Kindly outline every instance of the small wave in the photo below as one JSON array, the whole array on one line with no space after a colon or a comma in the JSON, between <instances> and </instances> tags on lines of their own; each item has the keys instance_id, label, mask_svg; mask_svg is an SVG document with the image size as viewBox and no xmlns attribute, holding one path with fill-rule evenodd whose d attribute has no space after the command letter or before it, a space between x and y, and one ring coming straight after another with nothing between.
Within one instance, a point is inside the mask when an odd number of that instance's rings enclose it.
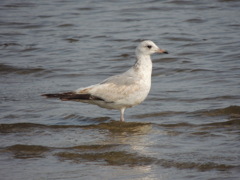
<instances>
[{"instance_id":1,"label":"small wave","mask_svg":"<svg viewBox=\"0 0 240 180\"><path fill-rule=\"evenodd\" d=\"M28 46L30 47L26 47L22 50L20 51L23 52L27 52L39 50L40 49L32 46Z\"/></svg>"},{"instance_id":2,"label":"small wave","mask_svg":"<svg viewBox=\"0 0 240 180\"><path fill-rule=\"evenodd\" d=\"M15 144L17 145L10 146L4 149L4 151L8 152L12 152L13 153L15 158L23 159L32 158L39 158L44 157L43 153L47 152L51 149L49 148L44 146L36 145L29 145Z\"/></svg>"},{"instance_id":3,"label":"small wave","mask_svg":"<svg viewBox=\"0 0 240 180\"><path fill-rule=\"evenodd\" d=\"M185 21L185 22L192 23L203 23L207 21L200 18L191 18L186 20Z\"/></svg>"},{"instance_id":4,"label":"small wave","mask_svg":"<svg viewBox=\"0 0 240 180\"><path fill-rule=\"evenodd\" d=\"M178 41L183 42L181 41L186 42L192 41L191 42L195 40L191 38L175 37L165 37L165 39L167 39L171 41L176 41L174 42Z\"/></svg>"},{"instance_id":5,"label":"small wave","mask_svg":"<svg viewBox=\"0 0 240 180\"><path fill-rule=\"evenodd\" d=\"M177 161L169 159L159 159L154 157L142 155L138 153L134 152L129 152L121 150L121 146L129 146L123 144L119 145L119 144L93 145L83 145L63 148L42 146L40 145L31 145L17 144L5 148L1 148L1 152L8 152L12 153L14 157L19 159L38 158L43 158L49 155L55 156L61 161L69 161L75 163L92 162L109 165L116 166L128 166L133 167L138 166L153 165L153 164L161 166L165 168L190 169L195 169L200 171L219 170L226 170L236 168L236 166L227 164L221 164L213 162L195 162L189 161L185 162Z\"/></svg>"},{"instance_id":6,"label":"small wave","mask_svg":"<svg viewBox=\"0 0 240 180\"><path fill-rule=\"evenodd\" d=\"M82 11L87 11L94 10L94 8L92 7L80 7L82 8L77 8L77 10Z\"/></svg>"},{"instance_id":7,"label":"small wave","mask_svg":"<svg viewBox=\"0 0 240 180\"><path fill-rule=\"evenodd\" d=\"M97 144L95 145L82 145L66 148L68 149L86 151L99 151L97 152L104 150L108 150L116 148L118 148L123 145L117 144L103 144L99 145Z\"/></svg>"},{"instance_id":8,"label":"small wave","mask_svg":"<svg viewBox=\"0 0 240 180\"><path fill-rule=\"evenodd\" d=\"M210 110L202 112L203 115L212 116L217 116L228 115L232 116L231 115L235 116L233 115L240 115L240 106L232 105L234 106L230 106L225 108Z\"/></svg>"},{"instance_id":9,"label":"small wave","mask_svg":"<svg viewBox=\"0 0 240 180\"><path fill-rule=\"evenodd\" d=\"M218 164L213 162L200 163L192 162L179 162L171 160L161 159L163 160L158 160L158 164L166 168L170 168L172 167L180 169L196 169L200 171L207 171L216 169L219 170L225 170L235 168L235 166L231 165L222 164Z\"/></svg>"},{"instance_id":10,"label":"small wave","mask_svg":"<svg viewBox=\"0 0 240 180\"><path fill-rule=\"evenodd\" d=\"M137 115L132 116L135 118L141 119L153 117L162 117L171 116L183 114L187 113L185 112L169 111L164 111L166 112L156 112L150 113L146 114L148 113Z\"/></svg>"},{"instance_id":11,"label":"small wave","mask_svg":"<svg viewBox=\"0 0 240 180\"><path fill-rule=\"evenodd\" d=\"M73 24L69 24L71 23L67 24L61 24L56 27L73 27L75 25Z\"/></svg>"},{"instance_id":12,"label":"small wave","mask_svg":"<svg viewBox=\"0 0 240 180\"><path fill-rule=\"evenodd\" d=\"M1 148L1 152L10 152L14 154L15 158L27 158L44 157L43 153L58 151L63 151L63 152L67 150L67 152L75 151L84 153L85 152L94 152L92 153L98 152L111 151L117 149L118 149L122 146L126 146L125 145L117 144L105 144L97 145L99 144L93 145L82 145L70 147L51 147L39 145L32 145L20 144L17 144L3 148Z\"/></svg>"},{"instance_id":13,"label":"small wave","mask_svg":"<svg viewBox=\"0 0 240 180\"><path fill-rule=\"evenodd\" d=\"M66 152L60 152L55 154L59 159L64 161L66 160L71 161L76 163L80 163L83 161L92 161L102 163L106 163L107 165L122 166L139 166L156 164L166 168L174 168L172 167L179 169L196 169L200 171L207 171L215 169L220 170L225 170L234 168L236 167L232 165L220 164L213 162L200 163L194 162L188 161L190 162L181 162L172 160L164 159L157 159L157 158L140 155L136 153L132 153L124 151L113 151L97 153L86 153L72 152L68 152L64 151Z\"/></svg>"},{"instance_id":14,"label":"small wave","mask_svg":"<svg viewBox=\"0 0 240 180\"><path fill-rule=\"evenodd\" d=\"M224 96L217 96L209 97L201 99L198 100L202 100L207 101L218 100L231 100L240 99L240 96L238 95L233 96L235 95L226 95Z\"/></svg>"},{"instance_id":15,"label":"small wave","mask_svg":"<svg viewBox=\"0 0 240 180\"><path fill-rule=\"evenodd\" d=\"M232 127L238 129L239 129L240 123L240 119L233 119L235 120L231 120L222 122L217 122L201 125L204 127L201 129L208 129L223 128L227 128L231 127L230 128Z\"/></svg>"},{"instance_id":16,"label":"small wave","mask_svg":"<svg viewBox=\"0 0 240 180\"><path fill-rule=\"evenodd\" d=\"M112 121L108 123L102 123L95 125L90 125L85 128L92 128L96 129L107 130L112 133L122 133L139 134L144 134L150 130L151 130L152 126L152 124L151 123L147 123L129 122L125 122L123 123L119 121Z\"/></svg>"},{"instance_id":17,"label":"small wave","mask_svg":"<svg viewBox=\"0 0 240 180\"><path fill-rule=\"evenodd\" d=\"M10 42L1 44L0 45L2 47L15 46L22 46L20 44L12 42Z\"/></svg>"},{"instance_id":18,"label":"small wave","mask_svg":"<svg viewBox=\"0 0 240 180\"><path fill-rule=\"evenodd\" d=\"M186 123L182 122L184 123L167 124L159 124L158 126L169 128L173 128L188 127L194 127L195 125L194 124Z\"/></svg>"},{"instance_id":19,"label":"small wave","mask_svg":"<svg viewBox=\"0 0 240 180\"><path fill-rule=\"evenodd\" d=\"M108 117L99 117L93 118L77 115L79 114L68 114L63 117L64 120L69 120L67 121L68 123L70 119L72 121L76 121L74 122L79 123L80 121L81 125L90 125L102 123L109 123L111 119Z\"/></svg>"},{"instance_id":20,"label":"small wave","mask_svg":"<svg viewBox=\"0 0 240 180\"><path fill-rule=\"evenodd\" d=\"M8 133L25 132L32 131L36 129L55 129L72 128L82 128L85 126L68 125L47 125L31 123L17 123L13 124L0 124L0 133Z\"/></svg>"},{"instance_id":21,"label":"small wave","mask_svg":"<svg viewBox=\"0 0 240 180\"><path fill-rule=\"evenodd\" d=\"M221 101L232 100L239 99L240 97L240 96L232 96L228 95L230 96L215 96L203 98L198 98L194 97L188 98L177 98L179 99L173 98L157 98L153 100L160 101L158 100L165 101L176 101L176 100L180 102L195 102L210 101L216 100ZM203 112L207 112L205 111L199 111L196 113ZM181 92L180 90L179 92Z\"/></svg>"},{"instance_id":22,"label":"small wave","mask_svg":"<svg viewBox=\"0 0 240 180\"><path fill-rule=\"evenodd\" d=\"M123 151L109 151L111 152L97 153L82 153L68 152L64 152L56 153L55 155L59 157L62 160L68 160L72 161L76 163L82 162L83 160L88 161L92 161L103 162L103 161L109 165L119 166L120 165L137 166L148 165L153 164L156 160L153 158L148 157L144 156L141 156L135 153L130 153Z\"/></svg>"},{"instance_id":23,"label":"small wave","mask_svg":"<svg viewBox=\"0 0 240 180\"><path fill-rule=\"evenodd\" d=\"M0 124L0 133L9 133L24 132L33 131L37 129L59 129L76 128L91 129L95 129L108 130L112 132L127 132L131 133L138 132L142 132L150 128L151 128L151 123L143 123L131 122L127 122L123 123L118 121L113 121L106 123L102 123L87 125L49 125L30 123L25 123L5 124Z\"/></svg>"},{"instance_id":24,"label":"small wave","mask_svg":"<svg viewBox=\"0 0 240 180\"><path fill-rule=\"evenodd\" d=\"M174 62L179 60L179 58L173 57L169 58L164 58L154 59L155 64L157 62L163 63L167 63Z\"/></svg>"},{"instance_id":25,"label":"small wave","mask_svg":"<svg viewBox=\"0 0 240 180\"><path fill-rule=\"evenodd\" d=\"M0 124L0 133L12 133L25 131L31 128L43 128L47 126L39 124L27 123L17 123L15 124Z\"/></svg>"},{"instance_id":26,"label":"small wave","mask_svg":"<svg viewBox=\"0 0 240 180\"><path fill-rule=\"evenodd\" d=\"M22 68L8 65L2 64L0 64L0 74L9 74L13 73L21 75L26 75L33 74L37 73L39 76L39 73L50 73L51 71L41 68Z\"/></svg>"},{"instance_id":27,"label":"small wave","mask_svg":"<svg viewBox=\"0 0 240 180\"><path fill-rule=\"evenodd\" d=\"M31 7L31 8L36 6L36 4L32 3L26 3L20 2L22 3L13 3L5 5L5 7L12 8L18 8L27 7Z\"/></svg>"},{"instance_id":28,"label":"small wave","mask_svg":"<svg viewBox=\"0 0 240 180\"><path fill-rule=\"evenodd\" d=\"M39 29L43 27L41 24L27 24L27 25L20 27L23 29Z\"/></svg>"},{"instance_id":29,"label":"small wave","mask_svg":"<svg viewBox=\"0 0 240 180\"><path fill-rule=\"evenodd\" d=\"M64 39L70 43L78 42L79 40L80 39L72 38L71 38Z\"/></svg>"}]
</instances>

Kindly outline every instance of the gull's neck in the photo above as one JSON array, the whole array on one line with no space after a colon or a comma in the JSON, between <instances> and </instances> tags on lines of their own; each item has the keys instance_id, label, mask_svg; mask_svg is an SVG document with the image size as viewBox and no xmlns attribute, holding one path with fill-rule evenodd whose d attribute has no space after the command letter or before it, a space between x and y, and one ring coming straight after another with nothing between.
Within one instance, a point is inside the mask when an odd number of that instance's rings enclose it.
<instances>
[{"instance_id":1,"label":"gull's neck","mask_svg":"<svg viewBox=\"0 0 240 180\"><path fill-rule=\"evenodd\" d=\"M152 61L150 55L140 54L136 54L136 57L137 59L133 67L134 70L140 73L143 73L143 71L146 75L146 73L150 75L151 77L152 69Z\"/></svg>"}]
</instances>

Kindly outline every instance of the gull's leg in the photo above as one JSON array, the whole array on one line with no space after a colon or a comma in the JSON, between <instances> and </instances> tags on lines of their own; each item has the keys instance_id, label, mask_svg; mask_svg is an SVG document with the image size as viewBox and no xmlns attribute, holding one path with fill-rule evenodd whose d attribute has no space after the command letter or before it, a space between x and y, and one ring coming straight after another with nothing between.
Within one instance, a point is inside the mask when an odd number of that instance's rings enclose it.
<instances>
[{"instance_id":1,"label":"gull's leg","mask_svg":"<svg viewBox=\"0 0 240 180\"><path fill-rule=\"evenodd\" d=\"M121 112L120 121L123 122L124 122L124 114L125 108L123 108L119 111Z\"/></svg>"}]
</instances>

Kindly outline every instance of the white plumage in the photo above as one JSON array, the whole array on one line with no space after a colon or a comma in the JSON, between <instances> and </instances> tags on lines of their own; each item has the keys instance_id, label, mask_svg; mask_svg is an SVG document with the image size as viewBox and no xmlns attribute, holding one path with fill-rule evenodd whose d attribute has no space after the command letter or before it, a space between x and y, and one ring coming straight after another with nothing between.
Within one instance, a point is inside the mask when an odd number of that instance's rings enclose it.
<instances>
[{"instance_id":1,"label":"white plumage","mask_svg":"<svg viewBox=\"0 0 240 180\"><path fill-rule=\"evenodd\" d=\"M154 53L167 53L167 51L158 48L156 44L151 41L147 40L140 43L137 47L135 52L136 54L136 61L134 65L127 71L121 74L109 77L109 78L98 84L78 89L72 92L63 93L59 94L44 94L44 96L51 98L59 98L62 100L69 100L76 101L93 104L97 105L103 108L120 110L121 114L120 121L124 121L124 112L126 108L129 108L137 105L144 101L150 91L151 85L152 63L150 55Z\"/></svg>"}]
</instances>

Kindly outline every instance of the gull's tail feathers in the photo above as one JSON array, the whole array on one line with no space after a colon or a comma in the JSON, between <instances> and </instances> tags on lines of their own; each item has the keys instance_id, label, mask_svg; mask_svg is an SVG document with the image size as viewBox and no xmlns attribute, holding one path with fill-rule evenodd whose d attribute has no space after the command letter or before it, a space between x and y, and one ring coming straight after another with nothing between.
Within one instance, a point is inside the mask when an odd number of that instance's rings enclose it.
<instances>
[{"instance_id":1,"label":"gull's tail feathers","mask_svg":"<svg viewBox=\"0 0 240 180\"><path fill-rule=\"evenodd\" d=\"M77 101L90 100L94 100L105 101L101 98L96 96L94 96L90 94L78 94L74 92L68 92L64 93L50 94L42 94L42 96L44 96L48 98L58 98L64 101Z\"/></svg>"}]
</instances>

